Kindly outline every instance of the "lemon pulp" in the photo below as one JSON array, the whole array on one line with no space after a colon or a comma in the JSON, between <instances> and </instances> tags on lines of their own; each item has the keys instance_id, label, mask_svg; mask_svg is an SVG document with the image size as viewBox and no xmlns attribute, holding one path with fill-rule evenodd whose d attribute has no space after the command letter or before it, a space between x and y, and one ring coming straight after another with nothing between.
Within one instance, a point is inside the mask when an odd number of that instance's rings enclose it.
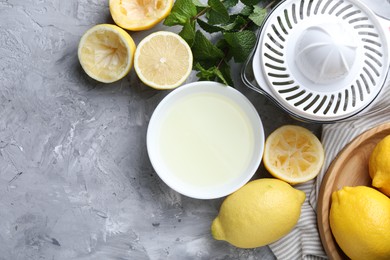
<instances>
[{"instance_id":1,"label":"lemon pulp","mask_svg":"<svg viewBox=\"0 0 390 260\"><path fill-rule=\"evenodd\" d=\"M193 59L192 52L188 44L178 35L174 33L165 31L160 31L151 34L143 39L138 45L135 55L134 65L136 73L143 83L151 87L158 89L171 89L179 86L187 79L192 69L192 65Z\"/></svg>"},{"instance_id":2,"label":"lemon pulp","mask_svg":"<svg viewBox=\"0 0 390 260\"><path fill-rule=\"evenodd\" d=\"M173 6L174 0L109 0L109 6L111 15L116 24L123 28L134 31L146 30L151 28L168 16Z\"/></svg>"},{"instance_id":3,"label":"lemon pulp","mask_svg":"<svg viewBox=\"0 0 390 260\"><path fill-rule=\"evenodd\" d=\"M81 38L78 49L78 56L81 66L88 75L96 80L106 83L110 83L120 79L127 75L131 68L133 63L133 56L136 47L134 41L127 32L117 26L108 24L99 24L88 30Z\"/></svg>"},{"instance_id":4,"label":"lemon pulp","mask_svg":"<svg viewBox=\"0 0 390 260\"><path fill-rule=\"evenodd\" d=\"M284 125L270 134L266 140L263 158L263 161L266 168L273 176L280 179L293 184L297 183L301 183L309 180L315 178L318 174L323 164L324 158L324 151L321 143L315 135L307 129L303 127L294 125Z\"/></svg>"}]
</instances>

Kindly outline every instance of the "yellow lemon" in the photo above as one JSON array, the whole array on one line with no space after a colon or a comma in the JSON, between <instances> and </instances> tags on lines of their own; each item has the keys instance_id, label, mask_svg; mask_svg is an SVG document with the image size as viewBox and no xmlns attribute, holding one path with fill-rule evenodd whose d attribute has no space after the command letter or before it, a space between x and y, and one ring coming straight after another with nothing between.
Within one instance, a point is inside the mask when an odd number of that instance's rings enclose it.
<instances>
[{"instance_id":1,"label":"yellow lemon","mask_svg":"<svg viewBox=\"0 0 390 260\"><path fill-rule=\"evenodd\" d=\"M118 80L127 75L132 67L134 54L136 47L134 42L130 35L121 28L115 25L105 24L99 24L86 31L80 40L78 48L78 56L81 66L88 75L94 79L106 83L110 83Z\"/></svg>"},{"instance_id":2,"label":"yellow lemon","mask_svg":"<svg viewBox=\"0 0 390 260\"><path fill-rule=\"evenodd\" d=\"M109 0L109 7L111 15L116 24L123 28L134 31L146 30L151 28L168 16L173 6L174 0Z\"/></svg>"},{"instance_id":3,"label":"yellow lemon","mask_svg":"<svg viewBox=\"0 0 390 260\"><path fill-rule=\"evenodd\" d=\"M219 214L212 223L211 228L211 232L213 237L218 240L224 240L239 248L253 248L266 245L276 241L289 233L299 220L302 205L305 199L305 193L299 190L295 189L287 183L277 179L265 178L249 182L237 191L227 197L222 203Z\"/></svg>"},{"instance_id":4,"label":"yellow lemon","mask_svg":"<svg viewBox=\"0 0 390 260\"><path fill-rule=\"evenodd\" d=\"M318 174L324 162L324 150L322 145L318 138L314 134L304 127L293 125L286 125L277 129L268 136L265 143L263 158L264 167L275 177L290 183L293 184L305 182L316 177Z\"/></svg>"},{"instance_id":5,"label":"yellow lemon","mask_svg":"<svg viewBox=\"0 0 390 260\"><path fill-rule=\"evenodd\" d=\"M375 147L369 159L369 173L372 180L372 185L388 196L390 196L390 135L388 135L379 142Z\"/></svg>"},{"instance_id":6,"label":"yellow lemon","mask_svg":"<svg viewBox=\"0 0 390 260\"><path fill-rule=\"evenodd\" d=\"M172 89L181 85L188 77L192 70L193 57L192 52L187 42L176 33L165 31L159 31L151 34L146 37L138 44L134 59L134 67L137 74L141 81L147 85L156 89Z\"/></svg>"},{"instance_id":7,"label":"yellow lemon","mask_svg":"<svg viewBox=\"0 0 390 260\"><path fill-rule=\"evenodd\" d=\"M390 259L390 199L376 189L364 186L359 186L355 187L345 187L338 191L333 192L332 197L330 213L330 225L332 233L340 247L348 257L354 260L369 260L379 259L386 260Z\"/></svg>"}]
</instances>

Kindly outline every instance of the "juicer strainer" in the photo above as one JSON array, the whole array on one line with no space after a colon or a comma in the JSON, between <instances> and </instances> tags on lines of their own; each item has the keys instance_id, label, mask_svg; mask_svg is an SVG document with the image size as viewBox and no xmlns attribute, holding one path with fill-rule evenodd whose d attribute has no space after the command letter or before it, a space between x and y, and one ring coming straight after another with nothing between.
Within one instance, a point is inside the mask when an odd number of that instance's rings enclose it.
<instances>
[{"instance_id":1,"label":"juicer strainer","mask_svg":"<svg viewBox=\"0 0 390 260\"><path fill-rule=\"evenodd\" d=\"M269 14L265 20L259 32L257 44L250 58L244 67L242 78L247 86L263 94L273 101L292 116L303 121L326 123L340 121L365 112L379 96L386 81L389 68L389 47L383 24L375 14L366 6L360 2L352 0L287 0L278 4Z\"/></svg>"}]
</instances>

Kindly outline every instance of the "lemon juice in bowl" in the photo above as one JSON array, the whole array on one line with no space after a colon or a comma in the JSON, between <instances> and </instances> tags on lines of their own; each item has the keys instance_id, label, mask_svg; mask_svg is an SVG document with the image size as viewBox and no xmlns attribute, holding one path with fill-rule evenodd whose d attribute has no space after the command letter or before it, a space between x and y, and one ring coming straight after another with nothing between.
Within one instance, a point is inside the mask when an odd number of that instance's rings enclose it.
<instances>
[{"instance_id":1,"label":"lemon juice in bowl","mask_svg":"<svg viewBox=\"0 0 390 260\"><path fill-rule=\"evenodd\" d=\"M169 94L157 107L149 123L147 141L148 152L153 166L158 174L168 186L185 195L197 198L215 198L224 196L236 190L246 183L253 175L259 166L263 152L264 136L262 124L260 118L252 104L238 91L230 87L214 82L195 82L179 88Z\"/></svg>"},{"instance_id":2,"label":"lemon juice in bowl","mask_svg":"<svg viewBox=\"0 0 390 260\"><path fill-rule=\"evenodd\" d=\"M173 174L183 181L196 185L207 186L214 185L221 180L234 179L247 168L250 161L253 149L254 133L249 121L240 107L229 99L218 94L205 92L190 95L175 102L164 118L161 125L160 146L162 157Z\"/></svg>"}]
</instances>

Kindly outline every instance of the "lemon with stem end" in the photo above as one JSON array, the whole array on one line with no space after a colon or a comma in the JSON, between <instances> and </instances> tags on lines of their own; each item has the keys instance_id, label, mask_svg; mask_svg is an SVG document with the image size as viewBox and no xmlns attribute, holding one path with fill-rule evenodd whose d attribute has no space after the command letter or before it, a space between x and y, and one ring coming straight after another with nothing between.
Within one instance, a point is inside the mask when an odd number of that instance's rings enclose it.
<instances>
[{"instance_id":1,"label":"lemon with stem end","mask_svg":"<svg viewBox=\"0 0 390 260\"><path fill-rule=\"evenodd\" d=\"M294 188L286 182L272 178L265 178L249 182L237 191L228 196L223 202L218 215L211 224L211 232L213 237L218 240L224 240L237 247L242 248L253 248L267 245L278 240L289 233L299 220L302 205L306 196L304 192Z\"/></svg>"},{"instance_id":2,"label":"lemon with stem end","mask_svg":"<svg viewBox=\"0 0 390 260\"><path fill-rule=\"evenodd\" d=\"M333 235L337 243L346 255L352 259L357 260L364 260L368 259L377 260L386 260L390 259L390 199L379 191L371 187L363 186L350 187L346 186L339 190L332 193L330 213L329 212L330 227Z\"/></svg>"}]
</instances>

